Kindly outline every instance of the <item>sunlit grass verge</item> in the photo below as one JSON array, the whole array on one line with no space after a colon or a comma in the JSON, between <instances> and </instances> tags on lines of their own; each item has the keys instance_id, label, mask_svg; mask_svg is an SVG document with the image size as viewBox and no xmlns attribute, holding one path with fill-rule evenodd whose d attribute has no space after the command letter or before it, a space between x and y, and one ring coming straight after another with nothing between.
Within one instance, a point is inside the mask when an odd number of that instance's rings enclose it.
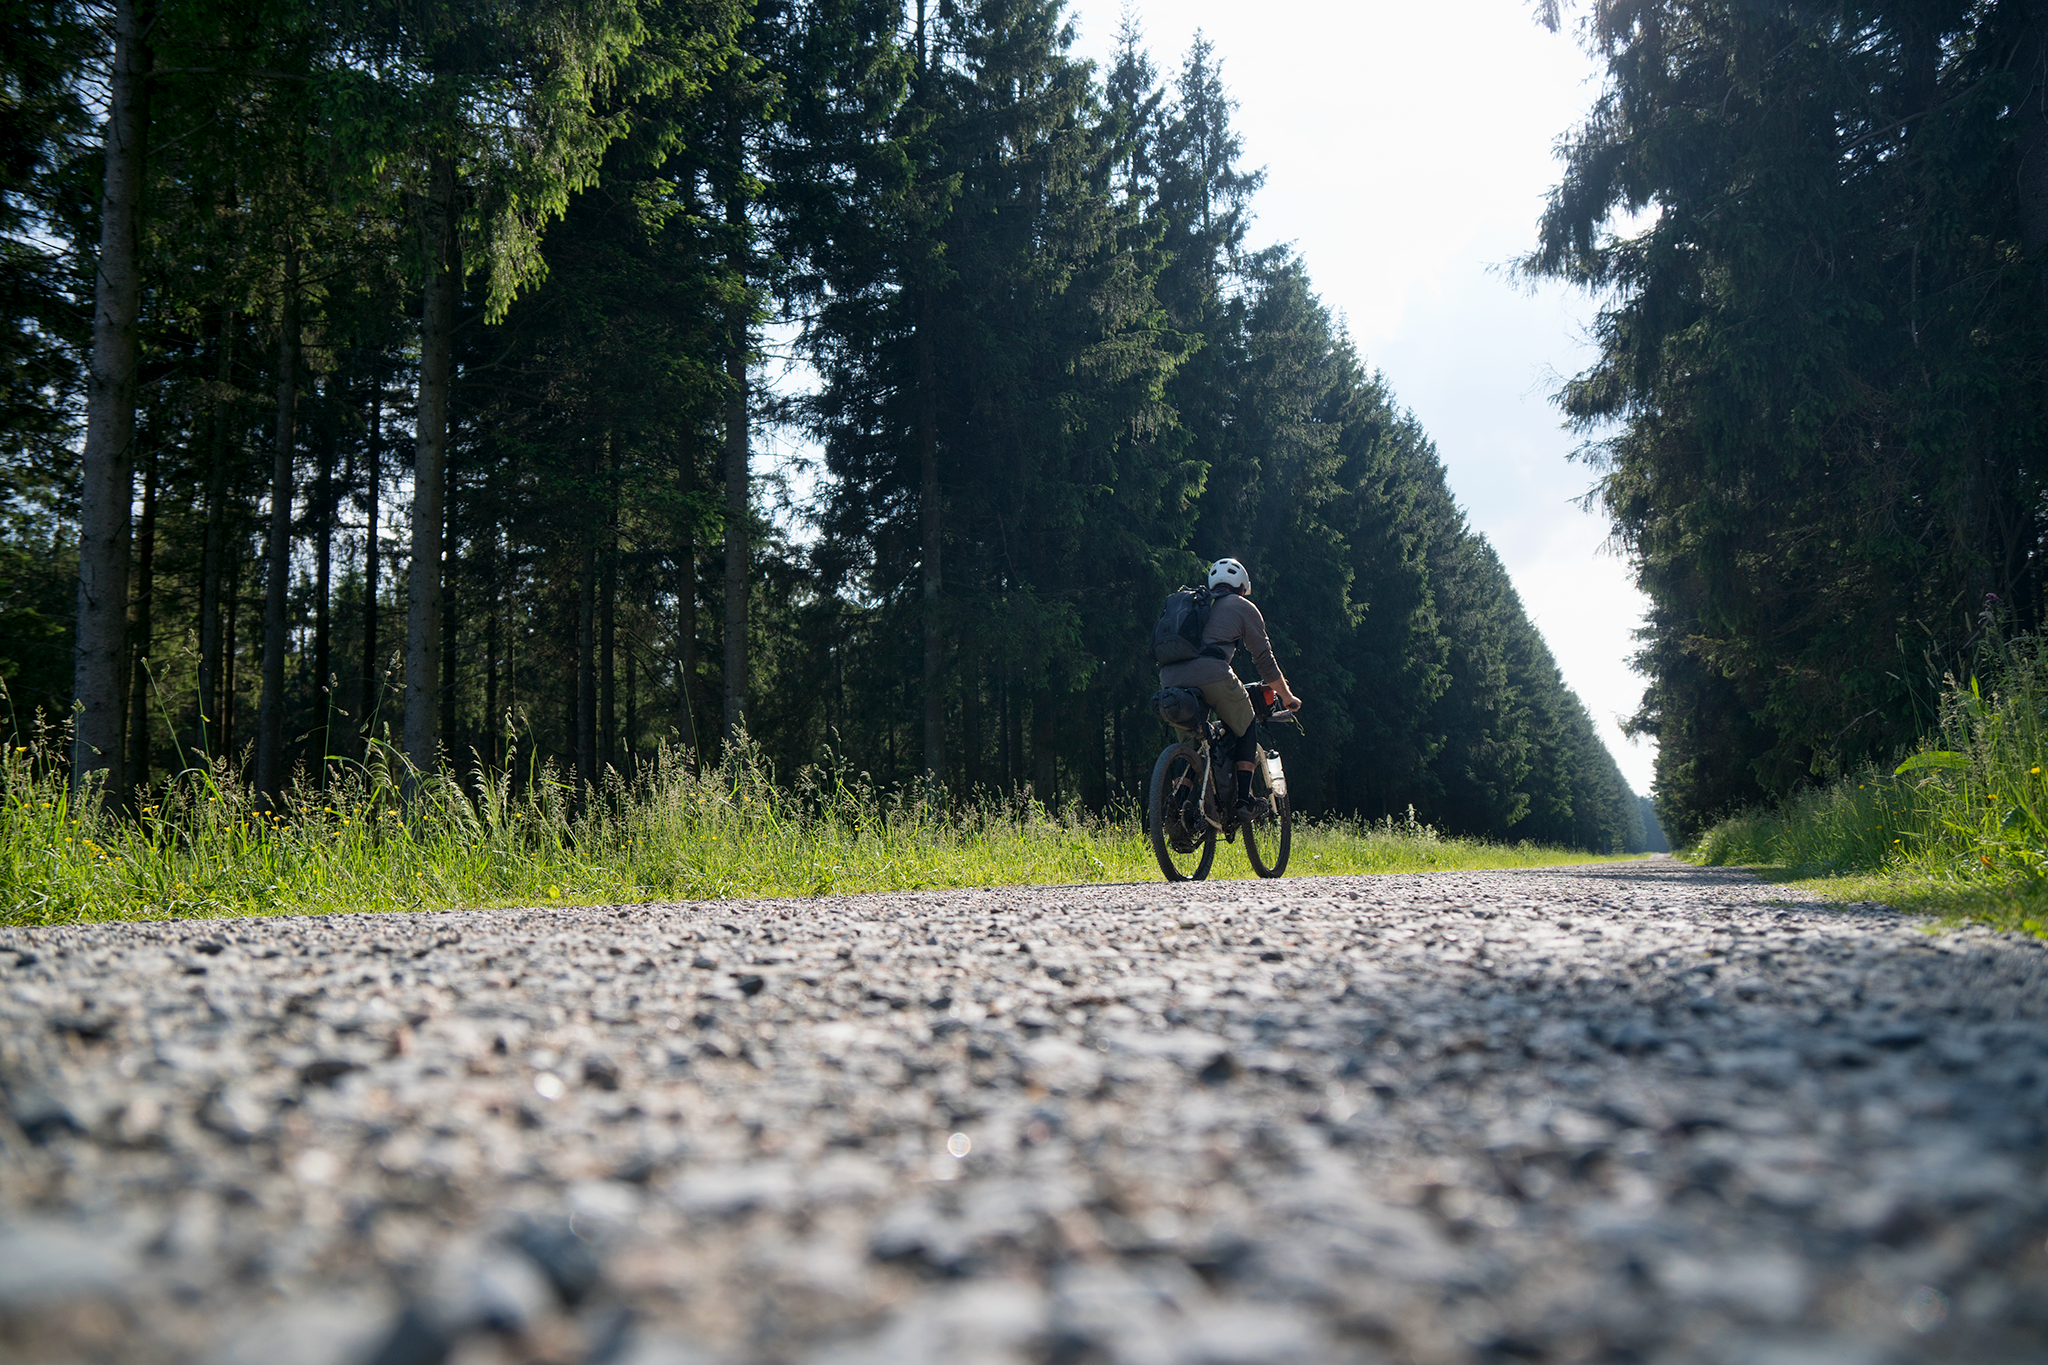
<instances>
[{"instance_id":1,"label":"sunlit grass verge","mask_svg":"<svg viewBox=\"0 0 2048 1365\"><path fill-rule=\"evenodd\" d=\"M222 765L188 771L154 793L136 813L116 814L95 796L73 805L48 740L10 746L0 765L0 924L802 896L996 885L1156 881L1160 877L1136 814L1104 819L1009 798L957 804L936 793L888 795L851 776L809 768L784 788L745 747L717 767L695 774L674 751L659 754L630 781L614 777L587 803L548 770L517 791L502 777L480 777L466 788L447 778L416 776L392 750L373 745L367 765L331 765L324 788L303 779L270 811ZM1590 861L1569 850L1443 838L1411 821L1380 824L1328 823L1297 829L1290 875L1544 866ZM1239 847L1219 849L1216 877L1251 876Z\"/></svg>"},{"instance_id":2,"label":"sunlit grass verge","mask_svg":"<svg viewBox=\"0 0 2048 1365\"><path fill-rule=\"evenodd\" d=\"M1746 866L1835 900L1874 901L1950 923L1970 922L2043 936L2048 920L2048 680L2048 643L2027 637L1998 650L1996 676L1989 688L1977 678L1947 687L1937 729L1923 750L1892 771L1876 770L1792 797L1774 809L1745 811L1708 829L1685 856L1708 865Z\"/></svg>"}]
</instances>

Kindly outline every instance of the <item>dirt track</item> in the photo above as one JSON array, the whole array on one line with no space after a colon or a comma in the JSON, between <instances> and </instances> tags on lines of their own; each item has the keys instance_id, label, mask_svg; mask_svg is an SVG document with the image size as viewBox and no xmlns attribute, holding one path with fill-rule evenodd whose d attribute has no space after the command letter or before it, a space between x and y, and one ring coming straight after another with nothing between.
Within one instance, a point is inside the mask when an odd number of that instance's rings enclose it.
<instances>
[{"instance_id":1,"label":"dirt track","mask_svg":"<svg viewBox=\"0 0 2048 1365\"><path fill-rule=\"evenodd\" d=\"M1552 871L918 894L850 899L0 931L0 1359L428 1365L432 1362L994 1362L1623 1361L1747 1365L2042 1362L2048 1351L2048 964L2042 943L1976 932L1935 937L1888 913L1807 905L1739 876L1658 861Z\"/></svg>"}]
</instances>

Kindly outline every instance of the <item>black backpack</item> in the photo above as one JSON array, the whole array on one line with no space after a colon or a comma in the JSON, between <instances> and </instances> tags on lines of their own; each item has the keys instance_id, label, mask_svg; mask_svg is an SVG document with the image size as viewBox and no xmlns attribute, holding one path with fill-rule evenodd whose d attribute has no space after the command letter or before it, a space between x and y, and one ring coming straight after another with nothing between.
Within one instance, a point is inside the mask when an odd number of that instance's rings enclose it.
<instances>
[{"instance_id":1,"label":"black backpack","mask_svg":"<svg viewBox=\"0 0 2048 1365\"><path fill-rule=\"evenodd\" d=\"M1156 662L1162 665L1183 662L1215 651L1204 647L1202 636L1214 600L1209 590L1181 587L1167 597L1152 633L1152 649Z\"/></svg>"}]
</instances>

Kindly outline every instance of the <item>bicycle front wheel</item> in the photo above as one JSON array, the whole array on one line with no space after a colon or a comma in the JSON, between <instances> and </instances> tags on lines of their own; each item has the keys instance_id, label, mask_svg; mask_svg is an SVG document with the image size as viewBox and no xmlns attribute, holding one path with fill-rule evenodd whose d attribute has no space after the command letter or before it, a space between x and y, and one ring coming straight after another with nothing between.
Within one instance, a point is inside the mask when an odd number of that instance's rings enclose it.
<instances>
[{"instance_id":1,"label":"bicycle front wheel","mask_svg":"<svg viewBox=\"0 0 2048 1365\"><path fill-rule=\"evenodd\" d=\"M1179 743L1164 749L1155 764L1150 785L1148 808L1148 833L1159 866L1168 881L1201 880L1207 877L1215 857L1216 831L1202 815L1200 796L1202 772L1199 752L1193 744Z\"/></svg>"},{"instance_id":2,"label":"bicycle front wheel","mask_svg":"<svg viewBox=\"0 0 2048 1365\"><path fill-rule=\"evenodd\" d=\"M1261 819L1246 823L1242 828L1246 855L1255 873L1262 878L1271 879L1283 876L1291 851L1292 824L1291 803L1286 795L1273 793L1268 786L1263 764L1260 764L1256 784L1257 793L1271 802L1271 813Z\"/></svg>"}]
</instances>

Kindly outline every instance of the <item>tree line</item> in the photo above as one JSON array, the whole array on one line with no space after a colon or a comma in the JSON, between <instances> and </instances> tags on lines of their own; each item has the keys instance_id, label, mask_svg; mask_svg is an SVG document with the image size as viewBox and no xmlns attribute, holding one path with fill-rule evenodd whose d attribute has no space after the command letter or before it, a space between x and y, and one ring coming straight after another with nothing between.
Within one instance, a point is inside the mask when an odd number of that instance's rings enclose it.
<instances>
[{"instance_id":1,"label":"tree line","mask_svg":"<svg viewBox=\"0 0 2048 1365\"><path fill-rule=\"evenodd\" d=\"M1644 816L1484 539L1465 523L1434 448L1320 302L1298 256L1246 242L1259 173L1244 166L1217 54L1201 39L1164 75L1128 23L1106 70L1078 58L1059 0L358 0L298 5L20 0L5 33L5 428L0 663L16 711L72 718L76 768L128 793L203 759L225 759L264 792L392 743L422 768L554 770L586 790L667 743L708 758L743 732L781 773L821 764L895 787L921 782L1110 808L1137 795L1166 732L1150 714L1149 626L1165 593L1225 553L1245 560L1311 729L1285 752L1303 810L1420 818L1446 830L1610 850L1645 846Z\"/></svg>"},{"instance_id":2,"label":"tree line","mask_svg":"<svg viewBox=\"0 0 2048 1365\"><path fill-rule=\"evenodd\" d=\"M1607 66L1606 87L1586 120L1563 144L1566 165L1526 268L1602 292L1599 359L1560 395L1566 411L1588 430L1601 498L1653 604L1638 664L1651 680L1633 727L1658 739L1656 799L1666 827L1682 837L1733 810L1896 757L1935 725L1945 684L1967 687L1988 644L2041 627L2044 603L2044 343L2048 330L2048 9L2020 0L1910 0L1828 5L1691 0L1604 0L1570 13Z\"/></svg>"}]
</instances>

